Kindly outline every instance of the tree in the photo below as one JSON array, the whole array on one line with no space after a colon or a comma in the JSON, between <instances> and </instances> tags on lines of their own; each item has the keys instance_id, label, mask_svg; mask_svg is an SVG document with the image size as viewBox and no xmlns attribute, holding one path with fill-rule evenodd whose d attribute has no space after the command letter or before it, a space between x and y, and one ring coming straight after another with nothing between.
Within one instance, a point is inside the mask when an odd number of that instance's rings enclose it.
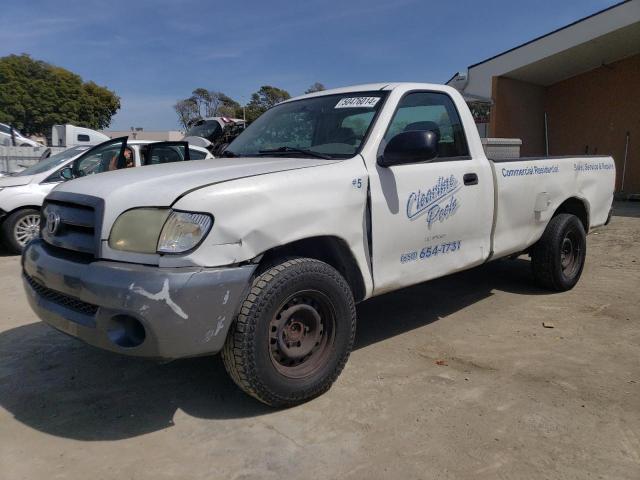
<instances>
[{"instance_id":1,"label":"tree","mask_svg":"<svg viewBox=\"0 0 640 480\"><path fill-rule=\"evenodd\" d=\"M250 102L246 105L246 116L249 123L253 121L268 109L277 104L292 97L290 95L286 90L271 86L261 86L259 90L252 94Z\"/></svg>"},{"instance_id":2,"label":"tree","mask_svg":"<svg viewBox=\"0 0 640 480\"><path fill-rule=\"evenodd\" d=\"M192 95L188 98L180 100L173 106L178 116L178 122L184 129L188 129L195 121L208 117L226 116L227 117L242 117L242 107L238 102L222 92L201 88L197 88L192 93Z\"/></svg>"},{"instance_id":3,"label":"tree","mask_svg":"<svg viewBox=\"0 0 640 480\"><path fill-rule=\"evenodd\" d=\"M178 116L178 120L180 125L184 130L188 130L192 123L200 118L198 110L198 106L192 97L187 99L180 100L173 106Z\"/></svg>"},{"instance_id":4,"label":"tree","mask_svg":"<svg viewBox=\"0 0 640 480\"><path fill-rule=\"evenodd\" d=\"M236 118L242 118L243 112L242 106L238 102L226 95L221 92L218 92L220 103L218 107L217 114L218 116L222 116Z\"/></svg>"},{"instance_id":5,"label":"tree","mask_svg":"<svg viewBox=\"0 0 640 480\"><path fill-rule=\"evenodd\" d=\"M109 126L112 118L120 107L120 98L112 91L93 82L84 82L80 76L60 67L41 61L32 59L28 54L6 56L0 59L0 122L11 124L25 135L37 134L48 135L53 124L64 124L68 123L94 129L103 129Z\"/></svg>"},{"instance_id":6,"label":"tree","mask_svg":"<svg viewBox=\"0 0 640 480\"><path fill-rule=\"evenodd\" d=\"M316 82L310 86L304 93L307 94L326 90L326 88L323 84L319 82Z\"/></svg>"}]
</instances>

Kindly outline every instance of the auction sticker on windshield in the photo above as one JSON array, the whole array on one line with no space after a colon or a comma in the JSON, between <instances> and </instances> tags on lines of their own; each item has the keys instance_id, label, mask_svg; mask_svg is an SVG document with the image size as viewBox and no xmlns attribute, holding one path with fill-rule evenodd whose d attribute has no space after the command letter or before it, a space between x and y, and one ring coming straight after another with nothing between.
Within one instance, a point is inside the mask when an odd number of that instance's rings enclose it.
<instances>
[{"instance_id":1,"label":"auction sticker on windshield","mask_svg":"<svg viewBox=\"0 0 640 480\"><path fill-rule=\"evenodd\" d=\"M344 108L370 108L375 106L380 99L380 97L347 97L343 98L336 104L335 109Z\"/></svg>"}]
</instances>

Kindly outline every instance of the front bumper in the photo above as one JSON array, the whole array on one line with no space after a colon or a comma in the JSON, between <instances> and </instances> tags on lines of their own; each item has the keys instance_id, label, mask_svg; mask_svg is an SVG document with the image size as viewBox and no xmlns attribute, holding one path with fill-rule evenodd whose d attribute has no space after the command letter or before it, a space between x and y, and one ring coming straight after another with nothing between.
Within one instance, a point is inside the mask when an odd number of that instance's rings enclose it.
<instances>
[{"instance_id":1,"label":"front bumper","mask_svg":"<svg viewBox=\"0 0 640 480\"><path fill-rule=\"evenodd\" d=\"M55 328L100 348L129 355L168 359L217 353L222 348L229 328L249 287L255 265L224 268L165 268L109 261L83 262L68 258L50 247L40 239L35 239L24 250L22 260L24 285L30 305L41 319Z\"/></svg>"}]
</instances>

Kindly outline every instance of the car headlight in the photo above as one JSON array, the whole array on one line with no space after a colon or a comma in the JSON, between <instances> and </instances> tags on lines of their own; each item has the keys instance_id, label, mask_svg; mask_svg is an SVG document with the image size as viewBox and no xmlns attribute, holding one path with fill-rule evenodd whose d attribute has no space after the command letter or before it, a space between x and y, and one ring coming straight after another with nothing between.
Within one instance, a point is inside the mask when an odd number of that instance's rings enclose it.
<instances>
[{"instance_id":1,"label":"car headlight","mask_svg":"<svg viewBox=\"0 0 640 480\"><path fill-rule=\"evenodd\" d=\"M118 217L112 228L109 240L109 245L112 249L141 253L156 253L160 233L165 222L171 213L171 209L145 208L137 208L125 212Z\"/></svg>"},{"instance_id":2,"label":"car headlight","mask_svg":"<svg viewBox=\"0 0 640 480\"><path fill-rule=\"evenodd\" d=\"M208 214L172 211L164 225L158 241L157 248L158 253L180 253L185 252L194 248L202 241L209 231L213 223L212 217Z\"/></svg>"},{"instance_id":3,"label":"car headlight","mask_svg":"<svg viewBox=\"0 0 640 480\"><path fill-rule=\"evenodd\" d=\"M112 228L109 240L109 245L112 249L138 253L183 253L197 246L208 233L213 223L212 217L206 214L175 211L170 209L152 208L137 208L125 212L118 217Z\"/></svg>"}]
</instances>

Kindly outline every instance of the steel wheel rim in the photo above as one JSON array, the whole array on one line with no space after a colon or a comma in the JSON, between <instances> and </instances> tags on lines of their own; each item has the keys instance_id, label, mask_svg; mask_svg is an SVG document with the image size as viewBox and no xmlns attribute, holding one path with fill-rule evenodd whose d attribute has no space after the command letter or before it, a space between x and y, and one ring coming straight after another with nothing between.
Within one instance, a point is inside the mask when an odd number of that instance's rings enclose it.
<instances>
[{"instance_id":1,"label":"steel wheel rim","mask_svg":"<svg viewBox=\"0 0 640 480\"><path fill-rule=\"evenodd\" d=\"M19 245L23 247L31 240L39 236L40 224L40 216L36 214L29 214L21 218L16 224L14 228L14 237Z\"/></svg>"},{"instance_id":2,"label":"steel wheel rim","mask_svg":"<svg viewBox=\"0 0 640 480\"><path fill-rule=\"evenodd\" d=\"M560 256L560 262L563 274L568 277L573 277L576 273L580 264L579 260L581 255L582 249L577 234L573 231L571 231L566 234L561 243Z\"/></svg>"},{"instance_id":3,"label":"steel wheel rim","mask_svg":"<svg viewBox=\"0 0 640 480\"><path fill-rule=\"evenodd\" d=\"M327 295L317 290L304 290L289 296L278 308L269 323L269 352L272 363L279 373L290 378L304 378L314 373L324 365L331 352L335 340L336 320L335 311Z\"/></svg>"}]
</instances>

